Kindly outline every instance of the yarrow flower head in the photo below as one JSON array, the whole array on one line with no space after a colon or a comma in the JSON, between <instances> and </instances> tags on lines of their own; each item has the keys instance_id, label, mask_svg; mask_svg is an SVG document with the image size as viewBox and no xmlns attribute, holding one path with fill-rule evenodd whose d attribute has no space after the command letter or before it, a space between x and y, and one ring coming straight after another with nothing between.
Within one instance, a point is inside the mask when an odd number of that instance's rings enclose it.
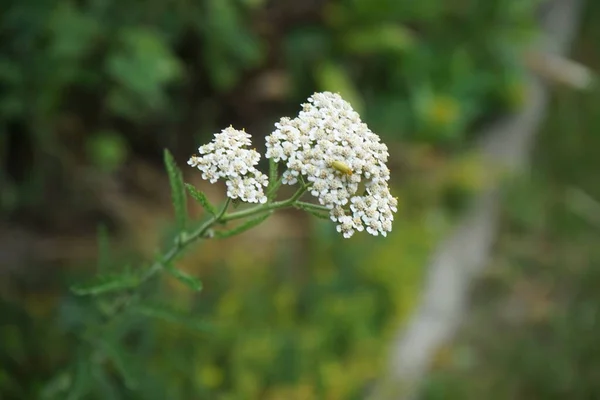
<instances>
[{"instance_id":1,"label":"yarrow flower head","mask_svg":"<svg viewBox=\"0 0 600 400\"><path fill-rule=\"evenodd\" d=\"M397 211L397 199L390 194L388 183L390 172L386 164L389 155L387 146L381 142L379 136L374 133L361 121L360 117L340 95L328 92L323 92L312 95L297 117L293 119L283 117L276 125L276 130L266 138L266 157L278 162L283 161L287 168L282 177L283 184L294 184L300 179L310 184L311 194L317 198L320 204L330 209L330 218L337 223L337 230L347 238L351 237L355 231L366 231L373 235L385 235L392 229L393 213Z\"/></svg>"},{"instance_id":2,"label":"yarrow flower head","mask_svg":"<svg viewBox=\"0 0 600 400\"><path fill-rule=\"evenodd\" d=\"M267 176L255 168L260 159L260 155L256 150L248 149L251 144L250 135L244 131L236 130L231 126L214 135L213 141L198 148L199 155L192 156L188 162L190 166L198 168L202 173L202 178L214 183L221 179L225 180L227 188L227 196L232 199L238 199L250 203L267 203L263 188L269 184Z\"/></svg>"}]
</instances>

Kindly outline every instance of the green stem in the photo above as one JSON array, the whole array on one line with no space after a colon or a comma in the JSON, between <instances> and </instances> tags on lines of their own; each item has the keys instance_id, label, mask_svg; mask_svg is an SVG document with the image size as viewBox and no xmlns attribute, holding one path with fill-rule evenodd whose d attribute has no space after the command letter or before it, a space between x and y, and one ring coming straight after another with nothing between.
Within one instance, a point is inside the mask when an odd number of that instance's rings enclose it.
<instances>
[{"instance_id":1,"label":"green stem","mask_svg":"<svg viewBox=\"0 0 600 400\"><path fill-rule=\"evenodd\" d=\"M213 226L234 220L252 216L274 210L301 205L301 207L308 208L319 211L329 211L326 207L309 203L297 201L308 191L309 185L302 185L289 199L257 206L246 210L226 214L230 204L231 200L227 199L223 206L216 215L214 215L192 232L182 232L176 239L173 245L159 260L154 262L142 275L139 282L140 285L161 271L179 255L188 246L192 243L204 238ZM130 304L131 296L128 296L120 309L122 311ZM121 313L117 311L111 314Z\"/></svg>"},{"instance_id":2,"label":"green stem","mask_svg":"<svg viewBox=\"0 0 600 400\"><path fill-rule=\"evenodd\" d=\"M300 208L320 212L325 212L329 213L331 210L328 208L324 206L317 204L299 201L298 201L294 204Z\"/></svg>"},{"instance_id":3,"label":"green stem","mask_svg":"<svg viewBox=\"0 0 600 400\"><path fill-rule=\"evenodd\" d=\"M269 182L270 184L268 189L272 189L271 185L273 185L277 182L278 178L278 165L273 159L269 159Z\"/></svg>"},{"instance_id":4,"label":"green stem","mask_svg":"<svg viewBox=\"0 0 600 400\"><path fill-rule=\"evenodd\" d=\"M190 244L203 237L212 226L221 221L226 211L230 204L230 199L228 198L219 213L212 217L190 234L184 233L176 239L175 244L165 253L161 259L152 264L140 278L140 283L141 283L149 279L158 272L164 268L164 266L171 262L182 250Z\"/></svg>"},{"instance_id":5,"label":"green stem","mask_svg":"<svg viewBox=\"0 0 600 400\"><path fill-rule=\"evenodd\" d=\"M307 186L301 186L296 192L293 196L286 200L266 204L252 208L229 214L223 216L220 220L220 222L225 222L238 219L252 216L268 211L289 207L294 205L297 201L307 190Z\"/></svg>"},{"instance_id":6,"label":"green stem","mask_svg":"<svg viewBox=\"0 0 600 400\"><path fill-rule=\"evenodd\" d=\"M268 211L289 207L294 205L301 196L307 191L308 187L304 184L295 192L293 196L286 200L277 202L269 203L252 208L228 214L226 212L231 201L228 198L223 207L218 214L212 217L194 231L190 233L183 232L176 240L174 245L164 254L162 258L151 265L140 278L140 283L144 282L163 269L165 265L169 264L182 250L192 243L204 237L211 227L217 224L252 216Z\"/></svg>"},{"instance_id":7,"label":"green stem","mask_svg":"<svg viewBox=\"0 0 600 400\"><path fill-rule=\"evenodd\" d=\"M267 197L271 200L276 191L278 190L282 183L283 177L281 177L275 181L267 190Z\"/></svg>"}]
</instances>

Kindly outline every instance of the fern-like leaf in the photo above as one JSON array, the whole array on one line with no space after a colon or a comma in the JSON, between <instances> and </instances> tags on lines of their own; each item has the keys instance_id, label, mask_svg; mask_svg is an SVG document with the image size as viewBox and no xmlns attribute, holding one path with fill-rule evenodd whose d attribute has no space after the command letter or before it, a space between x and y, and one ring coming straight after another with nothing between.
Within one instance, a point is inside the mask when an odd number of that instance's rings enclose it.
<instances>
[{"instance_id":1,"label":"fern-like leaf","mask_svg":"<svg viewBox=\"0 0 600 400\"><path fill-rule=\"evenodd\" d=\"M269 159L269 181L268 186L266 191L269 201L274 200L277 190L281 184L281 181L279 181L278 172L278 165L273 159Z\"/></svg>"},{"instance_id":2,"label":"fern-like leaf","mask_svg":"<svg viewBox=\"0 0 600 400\"><path fill-rule=\"evenodd\" d=\"M139 283L139 277L131 273L125 273L121 274L99 275L88 283L78 284L71 286L71 290L78 295L97 295L136 287Z\"/></svg>"},{"instance_id":3,"label":"fern-like leaf","mask_svg":"<svg viewBox=\"0 0 600 400\"><path fill-rule=\"evenodd\" d=\"M269 184L272 185L278 180L278 164L272 159L273 158L269 159Z\"/></svg>"},{"instance_id":4,"label":"fern-like leaf","mask_svg":"<svg viewBox=\"0 0 600 400\"><path fill-rule=\"evenodd\" d=\"M295 207L299 209L301 209L318 218L327 220L330 219L330 216L324 212L322 212L315 210L308 206L306 206L302 204L296 204Z\"/></svg>"},{"instance_id":5,"label":"fern-like leaf","mask_svg":"<svg viewBox=\"0 0 600 400\"><path fill-rule=\"evenodd\" d=\"M187 219L186 199L184 184L181 171L177 166L173 157L169 151L165 148L164 157L165 166L168 174L171 190L172 198L178 230L179 229L184 231Z\"/></svg>"},{"instance_id":6,"label":"fern-like leaf","mask_svg":"<svg viewBox=\"0 0 600 400\"><path fill-rule=\"evenodd\" d=\"M188 274L185 272L174 267L170 264L165 265L165 270L175 278L186 285L190 288L195 291L199 291L202 289L202 285L201 281L197 278Z\"/></svg>"},{"instance_id":7,"label":"fern-like leaf","mask_svg":"<svg viewBox=\"0 0 600 400\"><path fill-rule=\"evenodd\" d=\"M186 183L185 186L187 188L188 192L191 196L193 198L209 213L214 216L218 213L217 209L212 205L204 193L199 191L192 185Z\"/></svg>"},{"instance_id":8,"label":"fern-like leaf","mask_svg":"<svg viewBox=\"0 0 600 400\"><path fill-rule=\"evenodd\" d=\"M270 202L275 199L278 190L282 183L281 179L279 179L278 168L278 164L270 158L269 163L269 181L268 186L266 190L267 197Z\"/></svg>"},{"instance_id":9,"label":"fern-like leaf","mask_svg":"<svg viewBox=\"0 0 600 400\"><path fill-rule=\"evenodd\" d=\"M310 214L320 219L327 220L331 219L329 218L331 217L327 214L309 209L307 208L303 209Z\"/></svg>"},{"instance_id":10,"label":"fern-like leaf","mask_svg":"<svg viewBox=\"0 0 600 400\"><path fill-rule=\"evenodd\" d=\"M222 238L220 239L231 237L246 231L258 225L267 219L274 211L270 211L262 215L251 219L230 230L222 231L215 232L215 238Z\"/></svg>"}]
</instances>

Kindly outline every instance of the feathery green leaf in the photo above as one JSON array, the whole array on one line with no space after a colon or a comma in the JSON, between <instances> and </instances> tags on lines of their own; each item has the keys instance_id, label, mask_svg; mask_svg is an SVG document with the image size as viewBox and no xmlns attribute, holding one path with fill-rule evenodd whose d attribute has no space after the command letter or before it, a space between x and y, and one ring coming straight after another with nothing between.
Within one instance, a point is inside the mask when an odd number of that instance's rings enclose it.
<instances>
[{"instance_id":1,"label":"feathery green leaf","mask_svg":"<svg viewBox=\"0 0 600 400\"><path fill-rule=\"evenodd\" d=\"M201 281L197 278L188 274L185 272L174 267L170 264L165 264L165 270L178 280L186 285L190 288L195 291L199 291L202 289L202 285Z\"/></svg>"},{"instance_id":2,"label":"feathery green leaf","mask_svg":"<svg viewBox=\"0 0 600 400\"><path fill-rule=\"evenodd\" d=\"M186 183L185 186L187 188L188 192L191 196L193 198L208 212L212 215L217 215L218 211L210 202L206 196L203 192L199 191L192 185Z\"/></svg>"},{"instance_id":3,"label":"feathery green leaf","mask_svg":"<svg viewBox=\"0 0 600 400\"><path fill-rule=\"evenodd\" d=\"M324 213L323 213L306 208L303 208L305 211L314 216L320 219L329 220L330 218L330 216Z\"/></svg>"},{"instance_id":4,"label":"feathery green leaf","mask_svg":"<svg viewBox=\"0 0 600 400\"><path fill-rule=\"evenodd\" d=\"M258 225L267 219L274 211L270 211L262 215L251 219L241 224L230 230L222 231L215 232L215 238L226 238L237 235L250 229Z\"/></svg>"},{"instance_id":5,"label":"feathery green leaf","mask_svg":"<svg viewBox=\"0 0 600 400\"><path fill-rule=\"evenodd\" d=\"M131 273L124 273L122 274L100 275L87 283L72 285L71 290L78 295L95 295L137 287L139 283L139 277Z\"/></svg>"},{"instance_id":6,"label":"feathery green leaf","mask_svg":"<svg viewBox=\"0 0 600 400\"><path fill-rule=\"evenodd\" d=\"M318 211L312 208L308 205L302 204L295 204L295 207L303 210L316 217L320 219L326 219L326 220L330 219L330 216L324 212Z\"/></svg>"},{"instance_id":7,"label":"feathery green leaf","mask_svg":"<svg viewBox=\"0 0 600 400\"><path fill-rule=\"evenodd\" d=\"M269 159L269 182L266 191L269 201L274 200L277 190L281 185L281 180L279 179L278 168L278 164L273 159Z\"/></svg>"},{"instance_id":8,"label":"feathery green leaf","mask_svg":"<svg viewBox=\"0 0 600 400\"><path fill-rule=\"evenodd\" d=\"M186 197L185 194L184 184L181 171L177 166L173 157L169 151L165 148L164 157L165 165L168 175L171 188L172 199L174 207L175 215L177 226L180 230L184 230L187 219Z\"/></svg>"},{"instance_id":9,"label":"feathery green leaf","mask_svg":"<svg viewBox=\"0 0 600 400\"><path fill-rule=\"evenodd\" d=\"M278 163L273 160L274 159L269 159L269 184L271 185L275 183L273 182L276 182L278 178Z\"/></svg>"},{"instance_id":10,"label":"feathery green leaf","mask_svg":"<svg viewBox=\"0 0 600 400\"><path fill-rule=\"evenodd\" d=\"M277 190L281 187L282 183L282 179L280 178L275 181L273 185L269 184L269 187L266 192L268 200L271 201L275 199L277 192Z\"/></svg>"}]
</instances>

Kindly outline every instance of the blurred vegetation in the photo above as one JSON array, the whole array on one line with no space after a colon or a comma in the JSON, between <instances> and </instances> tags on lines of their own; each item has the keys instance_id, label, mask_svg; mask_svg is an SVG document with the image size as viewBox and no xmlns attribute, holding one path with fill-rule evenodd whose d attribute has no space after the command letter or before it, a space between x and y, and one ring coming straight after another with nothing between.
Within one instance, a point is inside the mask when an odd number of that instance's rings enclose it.
<instances>
[{"instance_id":1,"label":"blurred vegetation","mask_svg":"<svg viewBox=\"0 0 600 400\"><path fill-rule=\"evenodd\" d=\"M470 127L479 121L519 105L522 74L520 51L534 31L532 13L537 0L450 1L430 0L414 4L384 0L313 1L300 6L281 2L226 0L152 2L142 7L135 1L65 1L57 3L34 0L8 0L1 15L0 80L4 93L0 102L0 147L4 162L0 203L5 214L28 204L39 205L49 184L54 186L59 198L73 185L70 171L79 163L111 171L126 163L129 153L155 158L163 146L172 148L176 155L186 154L217 127L240 123L246 126L268 121L254 135L264 135L269 124L281 115L275 109L292 109L316 90L338 91L356 107L375 131L390 138L424 140L437 145L460 144ZM272 105L273 114L264 111L263 104Z\"/></svg>"},{"instance_id":2,"label":"blurred vegetation","mask_svg":"<svg viewBox=\"0 0 600 400\"><path fill-rule=\"evenodd\" d=\"M473 292L473 307L467 324L455 342L440 352L436 367L424 390L424 399L458 398L463 399L591 399L600 397L599 364L600 346L598 341L600 306L600 298L597 286L600 270L600 187L597 173L600 169L597 151L600 146L599 125L600 92L596 89L591 93L577 94L555 89L549 117L542 132L531 172L511 183L506 194L502 233L488 274ZM600 37L600 4L588 1L581 38L574 50L575 58L596 69L600 66L596 44Z\"/></svg>"},{"instance_id":3,"label":"blurred vegetation","mask_svg":"<svg viewBox=\"0 0 600 400\"><path fill-rule=\"evenodd\" d=\"M487 121L521 106L524 76L520 53L535 35L534 12L539 0L429 0L425 1L359 0L288 2L253 0L152 1L145 3L108 0L71 1L9 0L0 15L0 210L9 238L24 230L21 245L1 247L0 253L24 247L28 258L0 257L0 273L11 275L0 286L0 342L0 397L8 399L42 398L178 399L201 398L238 399L358 399L380 371L389 338L413 305L431 248L445 231L453 215L482 184L478 160L466 152L475 131ZM159 169L164 146L173 151L180 165L211 134L224 126L246 127L258 145L279 116L295 114L306 97L319 89L341 92L391 148L396 191L402 202L393 234L384 241L358 237L346 242L339 239L330 225L287 212L254 232L238 238L204 244L178 263L184 270L202 279L204 290L197 295L174 280L158 280L141 301L133 294L88 300L75 297L66 290L67 284L88 277L96 265L105 270L150 260L169 235L168 183ZM97 246L95 235L98 222L104 225ZM122 313L118 302L136 304ZM188 181L204 187L190 172Z\"/></svg>"},{"instance_id":4,"label":"blurred vegetation","mask_svg":"<svg viewBox=\"0 0 600 400\"><path fill-rule=\"evenodd\" d=\"M600 253L598 249L600 222L600 191L596 172L600 167L595 153L600 143L594 130L600 121L595 111L600 103L600 93L595 93L589 98L562 93L554 105L555 114L544 131L543 144L538 150L536 167L529 176L515 181L507 194L503 232L488 274L473 292L474 305L467 325L455 343L440 351L436 369L425 388L425 399L459 398L464 399L524 399L597 398L600 394L598 383L598 316L600 312L600 300L596 286L600 270Z\"/></svg>"}]
</instances>

